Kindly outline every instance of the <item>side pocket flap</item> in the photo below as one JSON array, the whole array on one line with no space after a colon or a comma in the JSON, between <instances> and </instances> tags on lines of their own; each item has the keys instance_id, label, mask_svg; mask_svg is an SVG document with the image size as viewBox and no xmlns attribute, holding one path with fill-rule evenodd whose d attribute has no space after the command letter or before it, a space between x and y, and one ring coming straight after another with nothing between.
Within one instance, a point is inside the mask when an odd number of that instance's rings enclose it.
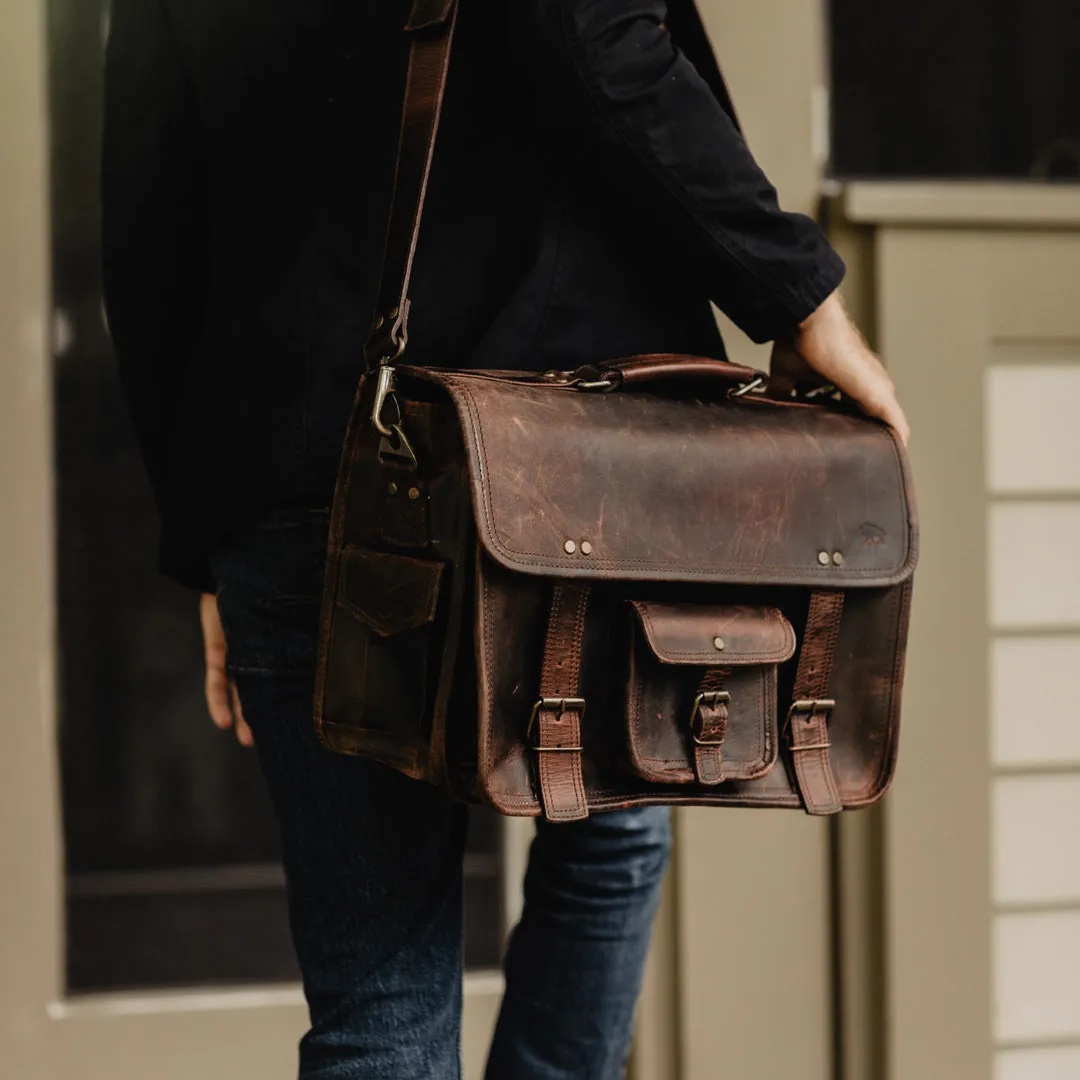
<instances>
[{"instance_id":1,"label":"side pocket flap","mask_svg":"<svg viewBox=\"0 0 1080 1080\"><path fill-rule=\"evenodd\" d=\"M632 605L640 622L646 639L654 655L663 663L714 666L778 663L786 661L795 653L796 639L792 626L778 609L768 607L715 605L634 601Z\"/></svg>"},{"instance_id":2,"label":"side pocket flap","mask_svg":"<svg viewBox=\"0 0 1080 1080\"><path fill-rule=\"evenodd\" d=\"M337 602L380 636L387 637L430 623L435 618L440 580L443 569L443 563L358 548L348 548L343 554L343 566Z\"/></svg>"}]
</instances>

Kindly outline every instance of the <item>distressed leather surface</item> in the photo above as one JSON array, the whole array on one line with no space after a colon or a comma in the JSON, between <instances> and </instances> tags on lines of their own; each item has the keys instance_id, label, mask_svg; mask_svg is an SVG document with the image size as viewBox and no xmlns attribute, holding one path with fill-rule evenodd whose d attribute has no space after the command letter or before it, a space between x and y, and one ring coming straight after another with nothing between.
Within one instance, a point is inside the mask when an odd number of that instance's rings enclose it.
<instances>
[{"instance_id":1,"label":"distressed leather surface","mask_svg":"<svg viewBox=\"0 0 1080 1080\"><path fill-rule=\"evenodd\" d=\"M401 380L403 422L418 457L416 468L377 458L379 441L363 421L351 428L332 518L316 709L322 741L339 752L359 753L511 814L541 814L541 762L527 727L541 695L553 591L560 580L587 586L589 598L578 647L576 684L586 711L540 710L542 737L582 752L552 754L547 778L555 812L571 819L580 813L658 802L805 808L787 725L812 597L838 590L844 600L828 671L807 687L836 701L821 729L793 732L806 746L829 741L803 768L816 790L833 783L836 799L812 799L818 810L867 806L883 794L893 774L916 537L906 460L878 424L824 408L676 399L627 389L600 395L487 372L473 377L434 371ZM720 750L701 752L692 739L689 711L707 672L721 670L729 704L705 717L704 735L724 737ZM593 555L567 553L552 552L552 536L565 544L565 521L600 521ZM494 544L490 513L508 536L538 536L547 553L527 559ZM615 410L634 431L620 442L653 448L664 470L636 450L620 456ZM816 550L837 550L851 535L871 541L822 566ZM708 573L679 575L680 547L707 566ZM484 434L475 428L477 389L495 387L480 411ZM364 583L379 565L391 570L369 586ZM670 450L682 438L689 467ZM553 678L559 697L573 689Z\"/></svg>"},{"instance_id":2,"label":"distressed leather surface","mask_svg":"<svg viewBox=\"0 0 1080 1080\"><path fill-rule=\"evenodd\" d=\"M690 400L633 392L591 394L570 388L468 374L427 371L423 377L444 386L457 406L468 455L480 542L492 559L517 572L565 577L805 585L814 589L897 585L911 574L917 556L908 461L888 427L845 412L741 399Z\"/></svg>"}]
</instances>

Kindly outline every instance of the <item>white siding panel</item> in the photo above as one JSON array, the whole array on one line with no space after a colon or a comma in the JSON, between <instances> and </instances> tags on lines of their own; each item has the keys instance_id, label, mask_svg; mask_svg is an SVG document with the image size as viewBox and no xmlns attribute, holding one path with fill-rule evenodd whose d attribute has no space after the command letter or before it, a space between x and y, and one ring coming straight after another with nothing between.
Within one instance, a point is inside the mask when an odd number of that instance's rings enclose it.
<instances>
[{"instance_id":1,"label":"white siding panel","mask_svg":"<svg viewBox=\"0 0 1080 1080\"><path fill-rule=\"evenodd\" d=\"M999 1040L1079 1038L1080 1034L1080 911L999 915L994 919L994 1035Z\"/></svg>"},{"instance_id":2,"label":"white siding panel","mask_svg":"<svg viewBox=\"0 0 1080 1080\"><path fill-rule=\"evenodd\" d=\"M1080 368L1080 364L1045 364L1041 365L995 365L988 368L986 374L986 445L988 486L993 493L1080 492Z\"/></svg>"},{"instance_id":3,"label":"white siding panel","mask_svg":"<svg viewBox=\"0 0 1080 1080\"><path fill-rule=\"evenodd\" d=\"M996 1056L994 1080L1078 1080L1080 1076L1080 1047L1053 1047L1049 1048L1000 1051Z\"/></svg>"},{"instance_id":4,"label":"white siding panel","mask_svg":"<svg viewBox=\"0 0 1080 1080\"><path fill-rule=\"evenodd\" d=\"M993 504L989 510L989 582L991 622L998 629L1053 627L1080 627L1080 503L1021 502Z\"/></svg>"},{"instance_id":5,"label":"white siding panel","mask_svg":"<svg viewBox=\"0 0 1080 1080\"><path fill-rule=\"evenodd\" d=\"M991 692L992 756L994 764L1000 766L1023 766L1061 763L1080 764L1080 720L1078 716L1080 663L1080 636L1000 638L991 643Z\"/></svg>"},{"instance_id":6,"label":"white siding panel","mask_svg":"<svg viewBox=\"0 0 1080 1080\"><path fill-rule=\"evenodd\" d=\"M994 782L992 835L994 900L999 903L1080 901L1080 842L1076 839L1080 829L1080 776L1032 776L999 778Z\"/></svg>"}]
</instances>

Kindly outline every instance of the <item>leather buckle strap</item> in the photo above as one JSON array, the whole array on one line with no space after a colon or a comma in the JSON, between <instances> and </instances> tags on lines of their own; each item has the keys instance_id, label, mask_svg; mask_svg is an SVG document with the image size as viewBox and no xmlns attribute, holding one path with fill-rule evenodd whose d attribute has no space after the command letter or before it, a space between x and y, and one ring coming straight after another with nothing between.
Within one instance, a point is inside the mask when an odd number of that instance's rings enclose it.
<instances>
[{"instance_id":1,"label":"leather buckle strap","mask_svg":"<svg viewBox=\"0 0 1080 1080\"><path fill-rule=\"evenodd\" d=\"M730 705L731 697L730 693L726 691L706 691L696 695L691 713L690 724L691 733L695 743L700 746L720 746L723 741L723 732L717 733L717 737L709 738L704 737L705 727L703 721L702 709L715 708Z\"/></svg>"},{"instance_id":2,"label":"leather buckle strap","mask_svg":"<svg viewBox=\"0 0 1080 1080\"><path fill-rule=\"evenodd\" d=\"M694 700L690 718L690 731L693 742L693 758L696 777L700 783L711 786L723 782L725 776L722 746L727 732L731 694L723 687L731 671L724 667L714 667L706 671Z\"/></svg>"},{"instance_id":3,"label":"leather buckle strap","mask_svg":"<svg viewBox=\"0 0 1080 1080\"><path fill-rule=\"evenodd\" d=\"M531 740L539 713L543 710L550 710L560 714L573 710L578 714L579 725L585 714L586 706L585 698L540 698L533 707L526 736ZM532 748L539 752L582 752L582 746L557 746L543 745L538 741L532 743Z\"/></svg>"},{"instance_id":4,"label":"leather buckle strap","mask_svg":"<svg viewBox=\"0 0 1080 1080\"><path fill-rule=\"evenodd\" d=\"M788 747L792 756L797 787L807 813L814 815L829 815L841 812L843 805L829 755L830 743L828 725L837 702L827 696L833 668L845 594L838 591L815 591L811 596L805 632L794 685L794 700L789 710L785 726L788 734Z\"/></svg>"},{"instance_id":5,"label":"leather buckle strap","mask_svg":"<svg viewBox=\"0 0 1080 1080\"><path fill-rule=\"evenodd\" d=\"M589 591L587 586L572 582L557 582L554 588L545 643L538 700L532 710L527 735L537 756L540 797L545 817L552 821L574 821L589 817L582 768L582 723L586 702L578 695L586 610Z\"/></svg>"},{"instance_id":6,"label":"leather buckle strap","mask_svg":"<svg viewBox=\"0 0 1080 1080\"><path fill-rule=\"evenodd\" d=\"M794 754L817 750L828 750L831 745L827 734L829 717L836 703L833 699L798 700L790 706L785 726L789 738L788 748ZM797 737L800 718L802 726L814 725L816 729L826 731L821 742L808 742Z\"/></svg>"}]
</instances>

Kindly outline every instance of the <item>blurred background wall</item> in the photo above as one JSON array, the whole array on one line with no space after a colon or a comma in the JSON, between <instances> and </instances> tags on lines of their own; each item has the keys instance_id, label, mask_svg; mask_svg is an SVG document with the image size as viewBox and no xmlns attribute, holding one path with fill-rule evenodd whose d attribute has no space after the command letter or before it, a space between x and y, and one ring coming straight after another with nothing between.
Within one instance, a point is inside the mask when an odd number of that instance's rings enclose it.
<instances>
[{"instance_id":1,"label":"blurred background wall","mask_svg":"<svg viewBox=\"0 0 1080 1080\"><path fill-rule=\"evenodd\" d=\"M828 824L785 813L684 811L642 1004L633 1070L637 1080L887 1080L1075 1080L1080 1070L1080 728L1072 719L1080 643L1080 189L1080 11L1071 0L914 0L902 7L792 0L702 0L703 11L753 148L789 206L820 216L849 262L848 301L889 362L911 416L924 536L897 786L881 808ZM250 757L213 730L202 714L199 634L191 598L153 576L153 516L120 401L99 308L96 168L106 0L8 0L0 16L0 593L0 692L7 735L0 761L0 1075L36 1078L290 1076L304 1015L283 917L283 885L268 811ZM467 864L466 1074L476 1078L499 995L498 950L517 909L528 826L479 815ZM762 367L768 360L729 327L733 353Z\"/></svg>"}]
</instances>

